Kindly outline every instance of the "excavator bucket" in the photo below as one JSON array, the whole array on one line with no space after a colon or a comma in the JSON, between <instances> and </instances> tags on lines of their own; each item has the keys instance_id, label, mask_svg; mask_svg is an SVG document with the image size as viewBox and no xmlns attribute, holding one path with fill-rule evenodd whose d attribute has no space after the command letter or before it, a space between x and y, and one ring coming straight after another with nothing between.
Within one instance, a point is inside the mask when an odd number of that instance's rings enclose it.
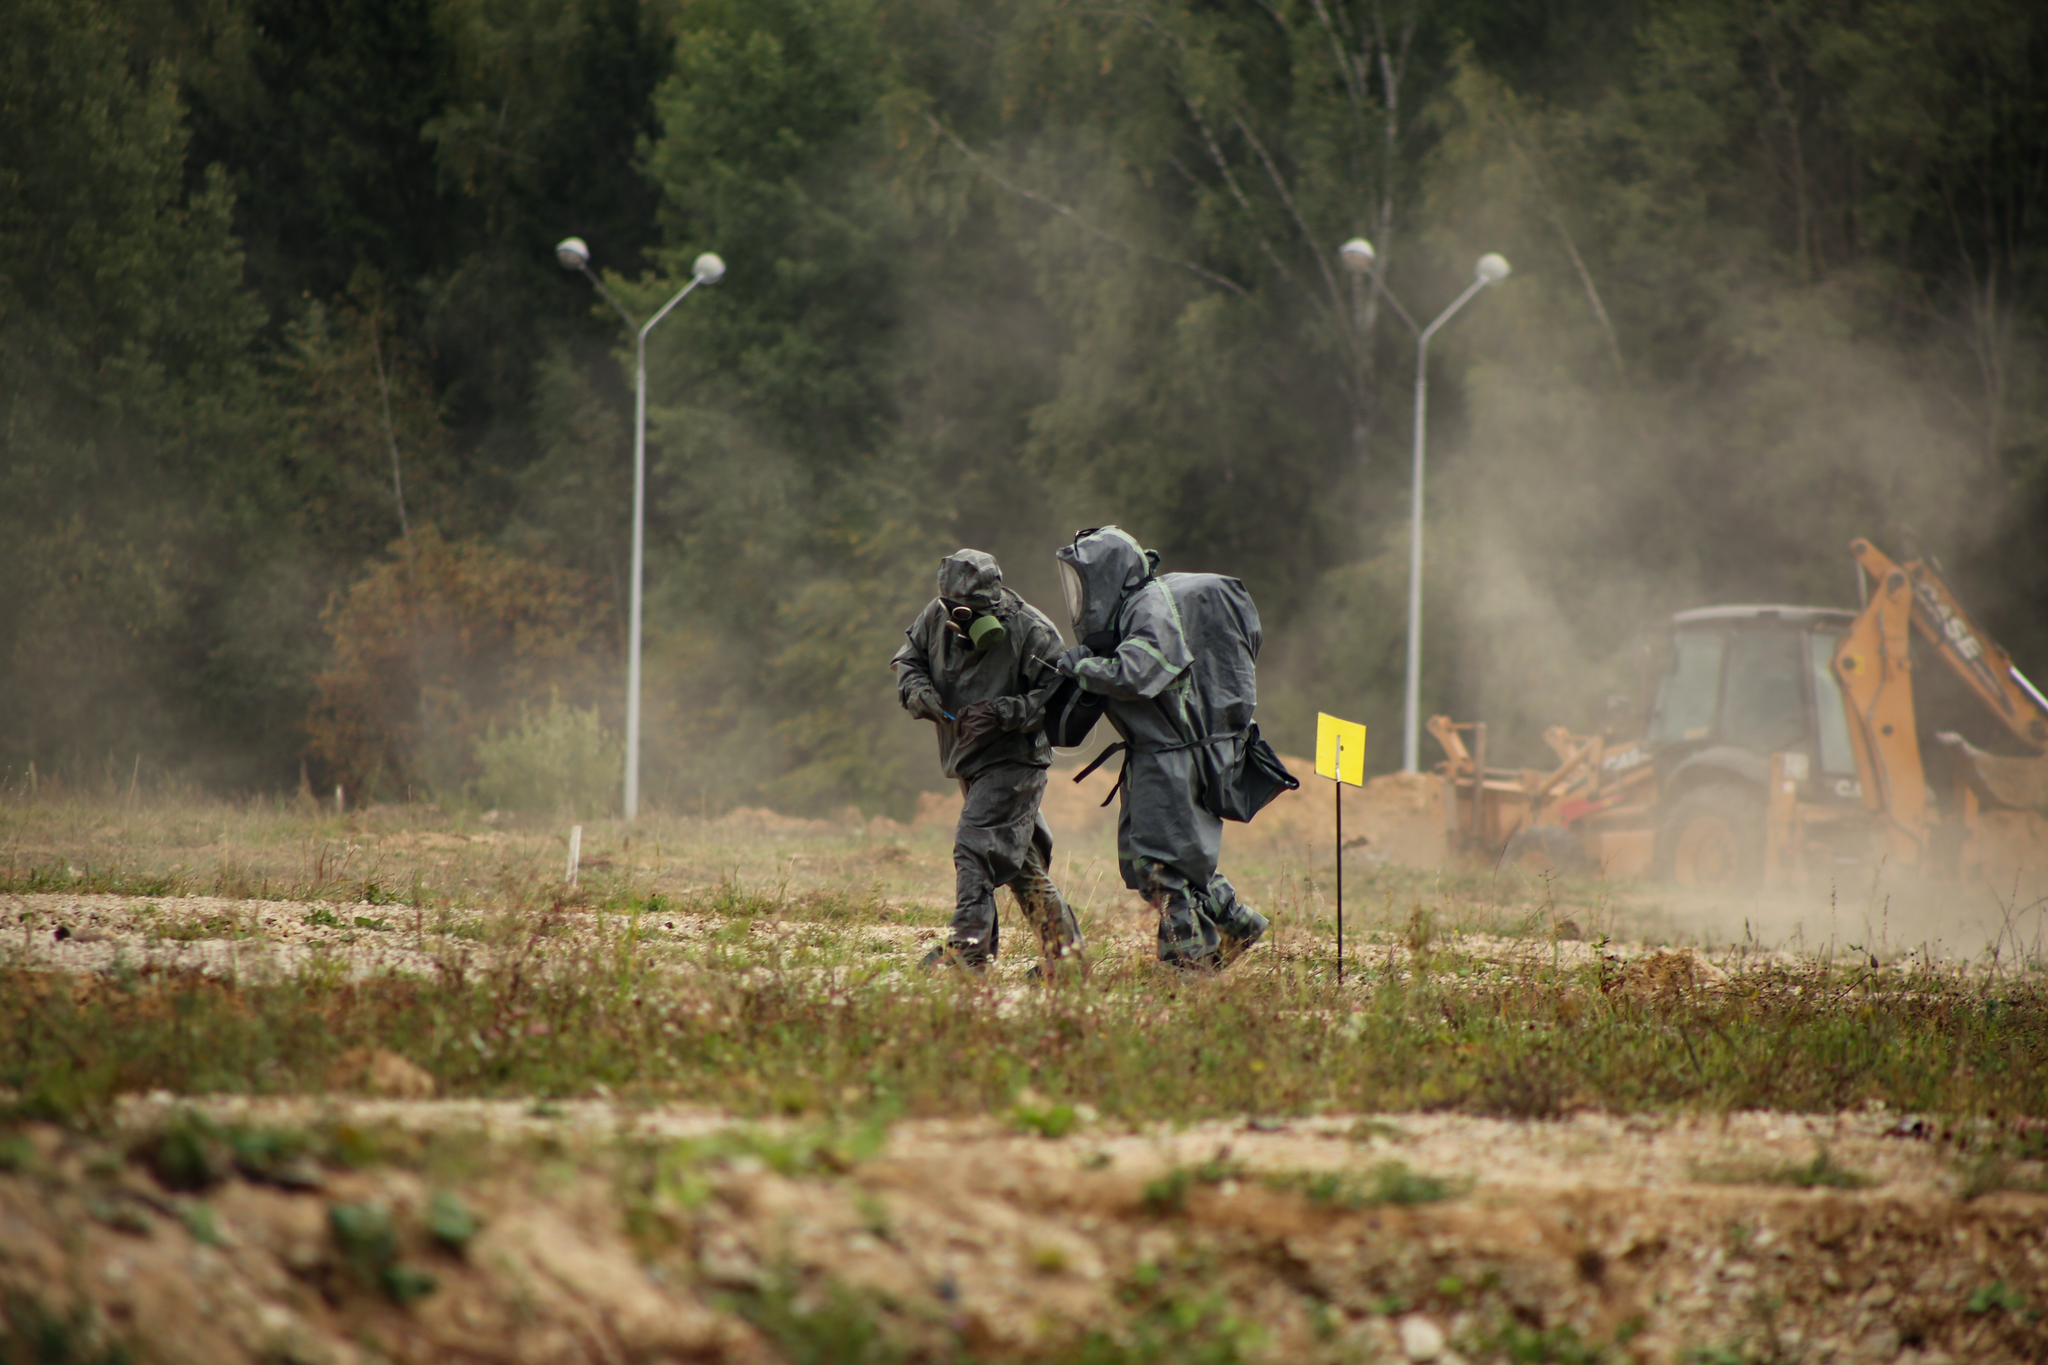
<instances>
[{"instance_id":1,"label":"excavator bucket","mask_svg":"<svg viewBox=\"0 0 2048 1365\"><path fill-rule=\"evenodd\" d=\"M2048 816L2048 756L2015 757L1992 754L1973 746L1957 734L1945 732L1936 737L1954 756L1965 779L1980 797L1995 805Z\"/></svg>"}]
</instances>

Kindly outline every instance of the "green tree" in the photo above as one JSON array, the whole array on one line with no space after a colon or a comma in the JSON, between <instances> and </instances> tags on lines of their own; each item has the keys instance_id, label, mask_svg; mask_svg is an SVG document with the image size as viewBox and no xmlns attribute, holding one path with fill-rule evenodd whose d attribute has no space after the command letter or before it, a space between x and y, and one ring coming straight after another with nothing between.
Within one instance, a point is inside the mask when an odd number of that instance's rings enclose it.
<instances>
[{"instance_id":1,"label":"green tree","mask_svg":"<svg viewBox=\"0 0 2048 1365\"><path fill-rule=\"evenodd\" d=\"M388 286L365 266L333 308L316 302L288 328L282 386L291 417L289 457L299 484L295 492L300 524L325 543L368 554L389 541L393 532L409 539L413 525L430 518L441 503L450 460L448 434L440 419L439 403L417 347L399 330Z\"/></svg>"},{"instance_id":2,"label":"green tree","mask_svg":"<svg viewBox=\"0 0 2048 1365\"><path fill-rule=\"evenodd\" d=\"M263 497L263 480L241 461L261 399L246 349L257 315L240 287L241 251L230 229L231 194L217 169L187 180L185 129L174 70L162 62L135 67L134 35L117 10L102 4L7 0L3 23L11 39L0 61L0 109L11 135L0 155L0 514L0 577L13 586L0 604L0 687L14 720L0 737L9 764L152 747L151 760L194 758L204 739L171 740L158 718L197 706L207 665L207 614L236 562L224 542L242 509Z\"/></svg>"},{"instance_id":3,"label":"green tree","mask_svg":"<svg viewBox=\"0 0 2048 1365\"><path fill-rule=\"evenodd\" d=\"M903 806L916 786L904 757L916 737L885 710L887 656L928 586L941 517L914 497L922 472L898 439L903 281L911 217L876 163L887 152L879 103L892 88L892 66L869 7L858 0L776 0L766 4L692 6L680 35L677 73L658 96L664 131L648 162L663 192L666 245L655 254L659 275L613 283L645 316L667 299L702 249L726 251L729 273L714 289L700 290L655 333L658 470L653 630L667 744L648 789L682 799L771 795L808 806L850 799ZM721 774L746 774L738 791Z\"/></svg>"}]
</instances>

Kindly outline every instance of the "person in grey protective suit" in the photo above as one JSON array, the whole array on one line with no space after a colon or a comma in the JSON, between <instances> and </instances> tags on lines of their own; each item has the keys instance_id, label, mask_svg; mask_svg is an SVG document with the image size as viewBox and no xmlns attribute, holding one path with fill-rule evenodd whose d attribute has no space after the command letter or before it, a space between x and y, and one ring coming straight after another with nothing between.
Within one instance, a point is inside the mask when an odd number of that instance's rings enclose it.
<instances>
[{"instance_id":1,"label":"person in grey protective suit","mask_svg":"<svg viewBox=\"0 0 2048 1365\"><path fill-rule=\"evenodd\" d=\"M1059 672L1106 701L1105 712L1124 743L1118 837L1119 867L1126 886L1142 894L1158 912L1158 951L1161 961L1183 967L1225 966L1262 937L1269 922L1239 899L1229 881L1217 870L1223 822L1202 802L1201 745L1240 742L1232 733L1217 734L1194 687L1198 651L1236 649L1235 642L1191 638L1172 592L1155 575L1157 559L1121 528L1109 526L1081 532L1056 554L1078 644L1059 659Z\"/></svg>"},{"instance_id":2,"label":"person in grey protective suit","mask_svg":"<svg viewBox=\"0 0 2048 1365\"><path fill-rule=\"evenodd\" d=\"M1037 930L1045 975L1082 967L1083 944L1075 917L1050 878L1052 837L1040 810L1052 750L1043 728L1045 701L1060 680L1053 663L1063 647L1057 629L1042 613L1004 585L994 557L964 548L940 561L937 598L920 613L893 659L901 705L915 717L936 722L942 771L960 782L964 799L955 838L956 906L948 943L926 959L927 967L951 960L980 971L998 952L997 887L1008 885L1026 920Z\"/></svg>"}]
</instances>

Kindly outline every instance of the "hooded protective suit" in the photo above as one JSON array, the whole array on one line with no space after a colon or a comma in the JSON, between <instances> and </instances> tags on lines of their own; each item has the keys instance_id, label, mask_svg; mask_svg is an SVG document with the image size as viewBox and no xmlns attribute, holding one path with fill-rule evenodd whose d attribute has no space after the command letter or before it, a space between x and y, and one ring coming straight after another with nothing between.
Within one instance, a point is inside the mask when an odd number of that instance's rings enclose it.
<instances>
[{"instance_id":1,"label":"hooded protective suit","mask_svg":"<svg viewBox=\"0 0 2048 1365\"><path fill-rule=\"evenodd\" d=\"M1208 700L1197 695L1198 657L1238 654L1237 641L1205 640L1204 629L1221 630L1221 622L1183 620L1172 592L1154 574L1157 560L1124 531L1112 526L1083 532L1056 553L1068 606L1081 646L1062 657L1059 671L1106 700L1106 714L1127 747L1120 781L1119 866L1126 885L1146 897L1158 910L1161 960L1185 964L1226 962L1258 939L1268 922L1240 900L1218 868L1222 822L1202 801L1203 748L1211 741L1232 745L1238 704L1228 696ZM1243 723L1249 723L1249 692L1245 692Z\"/></svg>"},{"instance_id":2,"label":"hooded protective suit","mask_svg":"<svg viewBox=\"0 0 2048 1365\"><path fill-rule=\"evenodd\" d=\"M965 548L941 560L937 578L938 594L906 631L907 642L894 656L900 702L912 715L936 722L942 771L961 782L964 800L955 840L956 908L948 946L968 966L979 967L996 954L999 935L994 890L1007 884L1037 934L1048 965L1080 957L1083 945L1075 918L1049 877L1053 837L1039 810L1052 751L1043 730L1045 701L1060 680L1052 663L1063 648L1057 629L1044 615L1002 584L1000 569L991 555ZM1000 635L986 628L987 617L1001 625ZM979 647L970 631L984 631Z\"/></svg>"}]
</instances>

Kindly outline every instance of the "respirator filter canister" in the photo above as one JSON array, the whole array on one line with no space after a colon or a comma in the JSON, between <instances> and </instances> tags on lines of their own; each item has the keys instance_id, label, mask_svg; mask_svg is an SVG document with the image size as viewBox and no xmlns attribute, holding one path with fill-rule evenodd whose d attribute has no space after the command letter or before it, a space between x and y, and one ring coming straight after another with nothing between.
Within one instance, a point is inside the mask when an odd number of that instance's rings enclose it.
<instances>
[{"instance_id":1,"label":"respirator filter canister","mask_svg":"<svg viewBox=\"0 0 2048 1365\"><path fill-rule=\"evenodd\" d=\"M1000 619L993 615L976 616L968 606L957 606L951 609L949 625L955 632L964 636L976 651L985 651L999 645L1006 637L1006 630Z\"/></svg>"}]
</instances>

